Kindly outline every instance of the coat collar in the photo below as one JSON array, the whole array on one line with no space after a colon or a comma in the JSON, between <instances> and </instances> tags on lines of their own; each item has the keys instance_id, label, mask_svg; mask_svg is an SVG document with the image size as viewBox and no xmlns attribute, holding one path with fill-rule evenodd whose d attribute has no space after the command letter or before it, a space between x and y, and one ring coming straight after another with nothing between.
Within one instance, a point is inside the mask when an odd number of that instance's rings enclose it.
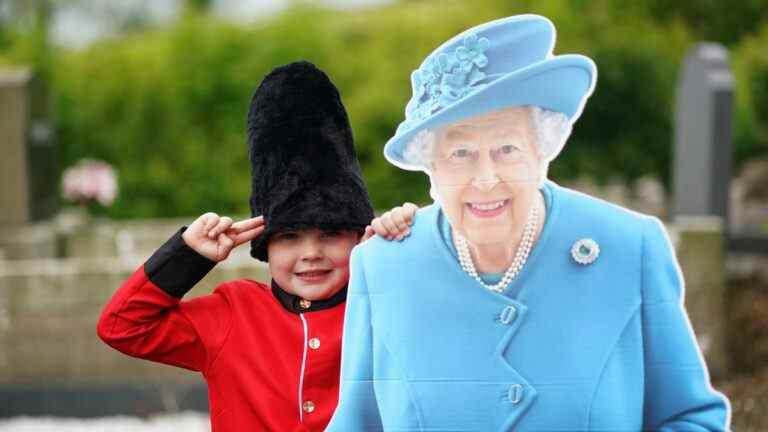
<instances>
[{"instance_id":1,"label":"coat collar","mask_svg":"<svg viewBox=\"0 0 768 432\"><path fill-rule=\"evenodd\" d=\"M340 304L345 302L347 294L347 288L346 286L329 298L320 300L309 301L293 294L289 293L284 290L273 280L271 282L271 291L280 304L288 311L295 314L299 314L307 312L313 312L332 308Z\"/></svg>"}]
</instances>

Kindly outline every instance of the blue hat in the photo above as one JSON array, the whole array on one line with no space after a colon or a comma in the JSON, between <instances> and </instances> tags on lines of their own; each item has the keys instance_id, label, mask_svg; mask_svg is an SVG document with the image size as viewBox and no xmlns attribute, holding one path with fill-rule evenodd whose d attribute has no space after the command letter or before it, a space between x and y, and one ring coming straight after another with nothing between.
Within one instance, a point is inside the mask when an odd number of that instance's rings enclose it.
<instances>
[{"instance_id":1,"label":"blue hat","mask_svg":"<svg viewBox=\"0 0 768 432\"><path fill-rule=\"evenodd\" d=\"M597 73L594 61L582 55L567 55L553 56L552 52L556 38L554 25L546 17L528 14L509 17L480 25L460 33L433 51L411 75L413 94L405 109L406 118L399 126L395 134L385 145L385 157L393 164L408 170L420 170L424 168L404 160L403 153L406 146L420 131L431 129L466 118L515 106L531 105L566 114L573 124L579 116L587 99L593 90Z\"/></svg>"}]
</instances>

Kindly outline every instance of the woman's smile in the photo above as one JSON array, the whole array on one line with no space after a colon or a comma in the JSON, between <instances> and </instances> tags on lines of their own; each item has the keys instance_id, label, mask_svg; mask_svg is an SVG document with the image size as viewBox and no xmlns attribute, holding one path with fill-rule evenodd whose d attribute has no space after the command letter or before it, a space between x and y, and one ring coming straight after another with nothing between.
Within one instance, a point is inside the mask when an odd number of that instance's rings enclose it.
<instances>
[{"instance_id":1,"label":"woman's smile","mask_svg":"<svg viewBox=\"0 0 768 432\"><path fill-rule=\"evenodd\" d=\"M501 215L509 205L509 199L503 200L488 202L469 202L465 203L465 206L472 215L482 218L492 218Z\"/></svg>"}]
</instances>

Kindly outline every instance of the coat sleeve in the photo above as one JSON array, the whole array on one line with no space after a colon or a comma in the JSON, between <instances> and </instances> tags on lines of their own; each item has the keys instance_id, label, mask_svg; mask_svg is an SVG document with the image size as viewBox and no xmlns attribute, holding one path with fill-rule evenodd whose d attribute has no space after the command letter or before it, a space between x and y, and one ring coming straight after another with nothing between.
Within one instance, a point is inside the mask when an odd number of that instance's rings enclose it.
<instances>
[{"instance_id":1,"label":"coat sleeve","mask_svg":"<svg viewBox=\"0 0 768 432\"><path fill-rule=\"evenodd\" d=\"M218 289L212 294L181 302L181 297L211 270L215 263L198 254L187 246L181 237L182 229L169 240L141 267L120 286L103 310L97 325L97 333L104 342L119 351L131 356L163 363L205 373L223 344L230 324L230 308L226 298Z\"/></svg>"},{"instance_id":2,"label":"coat sleeve","mask_svg":"<svg viewBox=\"0 0 768 432\"><path fill-rule=\"evenodd\" d=\"M360 431L373 432L383 430L374 388L374 373L373 369L374 359L373 347L374 333L371 317L371 305L360 248L356 248L352 253L351 264L351 271L345 315L342 346L341 373L339 404L326 430L328 432L356 432Z\"/></svg>"},{"instance_id":3,"label":"coat sleeve","mask_svg":"<svg viewBox=\"0 0 768 432\"><path fill-rule=\"evenodd\" d=\"M682 275L669 239L660 221L650 218L645 225L643 240L642 275L643 302L642 311L645 369L644 430L673 431L722 431L729 429L730 411L728 401L723 395L713 390L709 381L708 373L683 304L683 284Z\"/></svg>"}]
</instances>

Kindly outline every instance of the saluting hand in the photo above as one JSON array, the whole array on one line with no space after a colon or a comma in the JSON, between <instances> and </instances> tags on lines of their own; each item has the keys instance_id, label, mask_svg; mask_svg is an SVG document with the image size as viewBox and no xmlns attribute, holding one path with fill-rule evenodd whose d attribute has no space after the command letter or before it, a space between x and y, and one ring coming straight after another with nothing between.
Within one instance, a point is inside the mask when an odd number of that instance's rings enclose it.
<instances>
[{"instance_id":1,"label":"saluting hand","mask_svg":"<svg viewBox=\"0 0 768 432\"><path fill-rule=\"evenodd\" d=\"M197 218L182 234L182 238L187 245L201 255L213 261L218 262L222 261L228 257L232 249L257 237L264 231L264 218L260 216L235 222L229 217L222 217L210 211Z\"/></svg>"}]
</instances>

